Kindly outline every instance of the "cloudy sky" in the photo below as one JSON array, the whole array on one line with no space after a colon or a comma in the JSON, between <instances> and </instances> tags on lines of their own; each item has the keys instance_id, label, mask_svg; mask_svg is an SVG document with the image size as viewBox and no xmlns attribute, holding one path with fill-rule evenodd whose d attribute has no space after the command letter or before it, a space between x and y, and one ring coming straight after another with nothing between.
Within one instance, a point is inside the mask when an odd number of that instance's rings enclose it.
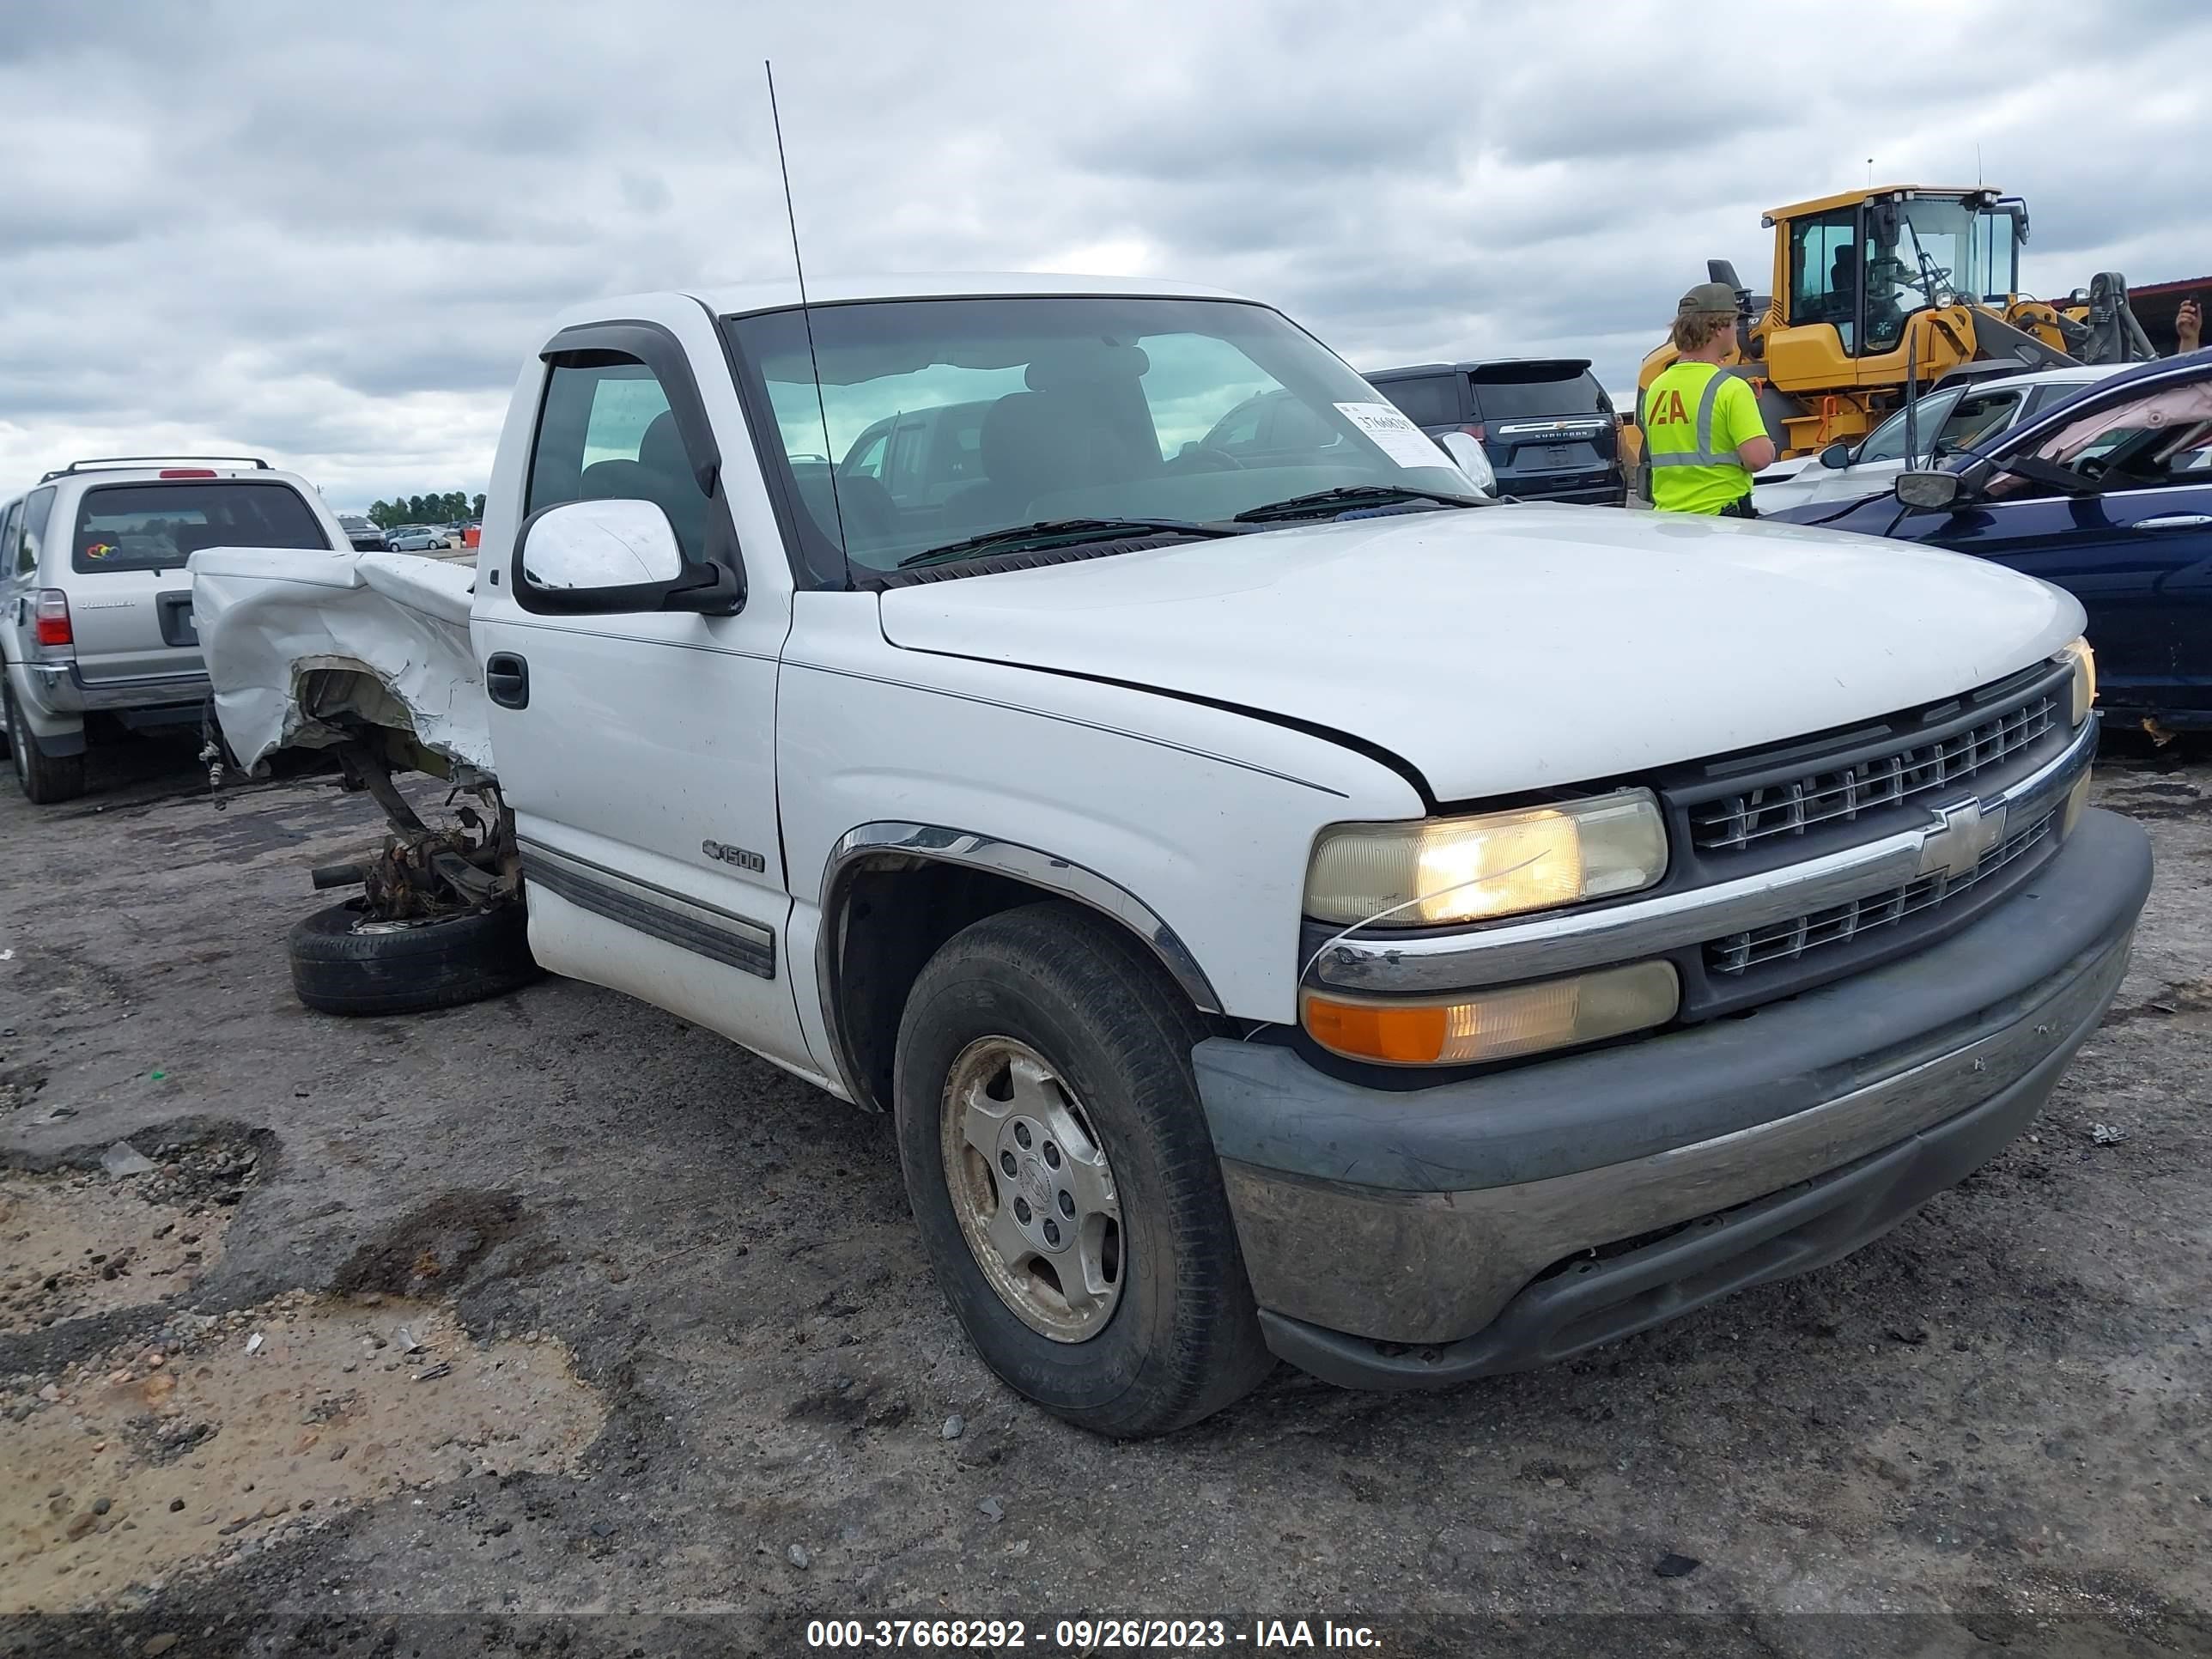
<instances>
[{"instance_id":1,"label":"cloudy sky","mask_svg":"<svg viewBox=\"0 0 2212 1659\"><path fill-rule=\"evenodd\" d=\"M564 5L554 0L247 3L214 0L7 0L0 28L0 494L76 454L239 448L301 470L346 509L398 490L483 488L507 391L552 311L599 293L788 276L788 253L760 60L774 57L810 270L1050 270L1182 276L1278 302L1359 366L1513 352L1586 354L1618 388L1711 255L1766 286L1765 207L1881 179L2000 184L2033 204L2027 287L2057 293L2112 268L2139 283L2212 272L2212 110L2191 66L2212 62L2212 8L2193 0L2042 7L2031 0L1814 8L1725 4L1389 4L937 0Z\"/></svg>"}]
</instances>

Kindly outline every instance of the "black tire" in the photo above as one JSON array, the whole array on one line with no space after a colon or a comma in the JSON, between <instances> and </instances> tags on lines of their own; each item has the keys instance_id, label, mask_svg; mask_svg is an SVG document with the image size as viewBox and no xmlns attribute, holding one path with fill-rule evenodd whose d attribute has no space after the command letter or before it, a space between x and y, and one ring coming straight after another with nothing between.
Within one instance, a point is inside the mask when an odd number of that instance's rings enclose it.
<instances>
[{"instance_id":1,"label":"black tire","mask_svg":"<svg viewBox=\"0 0 2212 1659\"><path fill-rule=\"evenodd\" d=\"M26 797L35 805L54 804L80 797L84 792L84 756L53 757L42 752L21 714L10 687L4 689L4 707L11 770Z\"/></svg>"},{"instance_id":2,"label":"black tire","mask_svg":"<svg viewBox=\"0 0 2212 1659\"><path fill-rule=\"evenodd\" d=\"M1272 1369L1192 1070L1190 1051L1206 1034L1203 1023L1142 947L1111 924L1072 904L1043 903L999 914L971 926L946 943L921 972L904 1009L896 1052L896 1118L907 1188L934 1273L952 1310L988 1365L1011 1387L1071 1423L1107 1435L1133 1437L1170 1432L1222 1409L1248 1392ZM991 1282L962 1229L945 1166L939 1119L956 1062L974 1042L996 1036L1027 1045L1063 1079L1097 1131L1120 1203L1119 1297L1098 1333L1073 1342L1044 1336L1018 1316Z\"/></svg>"},{"instance_id":3,"label":"black tire","mask_svg":"<svg viewBox=\"0 0 2212 1659\"><path fill-rule=\"evenodd\" d=\"M513 990L543 975L527 946L526 908L520 901L498 903L491 908L375 931L361 899L356 899L309 915L293 927L287 941L295 991L304 1006L320 1012L350 1016L401 1014L458 1006Z\"/></svg>"}]
</instances>

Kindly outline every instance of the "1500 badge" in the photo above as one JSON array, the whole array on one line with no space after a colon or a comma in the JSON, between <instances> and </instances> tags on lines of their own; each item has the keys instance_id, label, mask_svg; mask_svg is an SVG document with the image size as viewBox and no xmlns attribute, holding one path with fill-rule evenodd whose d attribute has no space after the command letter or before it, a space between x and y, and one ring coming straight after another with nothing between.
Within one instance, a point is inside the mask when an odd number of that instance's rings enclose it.
<instances>
[{"instance_id":1,"label":"1500 badge","mask_svg":"<svg viewBox=\"0 0 2212 1659\"><path fill-rule=\"evenodd\" d=\"M738 847L708 839L702 842L702 853L709 859L720 861L757 873L765 873L765 860L763 855Z\"/></svg>"}]
</instances>

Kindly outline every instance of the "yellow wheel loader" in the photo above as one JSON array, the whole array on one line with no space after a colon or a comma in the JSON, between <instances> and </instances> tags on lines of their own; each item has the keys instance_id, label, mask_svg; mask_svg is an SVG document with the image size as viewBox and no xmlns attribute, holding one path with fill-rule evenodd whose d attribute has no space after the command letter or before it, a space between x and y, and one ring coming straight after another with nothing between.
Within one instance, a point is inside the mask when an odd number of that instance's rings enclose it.
<instances>
[{"instance_id":1,"label":"yellow wheel loader","mask_svg":"<svg viewBox=\"0 0 2212 1659\"><path fill-rule=\"evenodd\" d=\"M1734 367L1752 381L1781 457L1808 455L1836 441L1856 441L1886 415L1948 374L2005 372L2081 362L2127 362L2157 355L2128 307L2124 277L2101 272L2087 289L2056 306L2020 294L2019 257L2030 229L2026 202L1988 188L1886 185L1827 196L1768 211L1761 225L1774 231L1771 295L1753 295L1726 260L1709 261L1709 277L1736 289L1740 311ZM1641 392L1677 355L1670 343L1646 356L1639 373L1639 454Z\"/></svg>"}]
</instances>

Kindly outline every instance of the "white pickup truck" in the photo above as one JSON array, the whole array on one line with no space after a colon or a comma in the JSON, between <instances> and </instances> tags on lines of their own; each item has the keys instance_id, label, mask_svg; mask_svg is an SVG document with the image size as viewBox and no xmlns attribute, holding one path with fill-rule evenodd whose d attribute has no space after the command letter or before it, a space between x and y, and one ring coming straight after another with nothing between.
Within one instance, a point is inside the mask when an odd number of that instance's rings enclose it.
<instances>
[{"instance_id":1,"label":"white pickup truck","mask_svg":"<svg viewBox=\"0 0 2212 1659\"><path fill-rule=\"evenodd\" d=\"M209 550L193 557L197 615L228 740L246 765L283 744L337 744L399 828L383 855L330 877L368 890L295 930L295 975L317 1006L368 1010L451 999L526 975L518 917L537 963L674 1010L859 1107L892 1113L921 1240L958 1320L1008 1384L1072 1421L1117 1435L1168 1431L1230 1403L1280 1358L1346 1384L1422 1387L1550 1362L1854 1249L2000 1151L2027 1124L2115 992L2150 875L2143 835L2085 802L2096 726L2081 609L2063 592L1971 559L1795 528L1489 501L1337 357L1274 310L1224 293L1149 282L1010 276L836 285L803 313L783 291L671 293L594 304L553 327L514 391L473 571L371 554ZM1313 413L1304 446L1241 453L1211 434L1226 410L1274 392ZM944 477L885 468L886 434L912 411L985 403L973 440L915 447ZM419 826L388 773L411 764L472 790L478 807L458 829Z\"/></svg>"}]
</instances>

